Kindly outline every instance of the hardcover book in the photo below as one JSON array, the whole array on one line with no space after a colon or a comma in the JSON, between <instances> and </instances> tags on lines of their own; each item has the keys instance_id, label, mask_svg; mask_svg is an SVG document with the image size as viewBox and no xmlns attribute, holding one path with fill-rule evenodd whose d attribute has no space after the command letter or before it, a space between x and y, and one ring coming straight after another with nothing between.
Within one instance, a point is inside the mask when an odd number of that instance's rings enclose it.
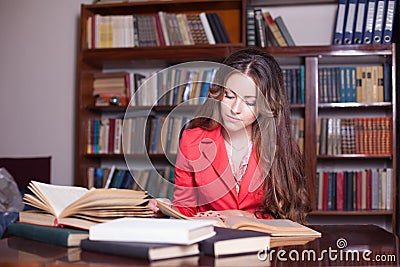
<instances>
[{"instance_id":1,"label":"hardcover book","mask_svg":"<svg viewBox=\"0 0 400 267\"><path fill-rule=\"evenodd\" d=\"M199 249L198 242L190 245L181 245L162 243L129 242L121 241L97 241L86 239L81 242L81 248L84 250L103 253L108 254L127 257L144 259L149 261L153 261L167 259L183 257L195 255L199 255Z\"/></svg>"},{"instance_id":2,"label":"hardcover book","mask_svg":"<svg viewBox=\"0 0 400 267\"><path fill-rule=\"evenodd\" d=\"M21 237L23 238L56 245L67 247L72 247L80 245L81 240L85 239L89 237L88 231L69 228L63 228L30 224L16 222L9 224L7 229L9 235Z\"/></svg>"},{"instance_id":3,"label":"hardcover book","mask_svg":"<svg viewBox=\"0 0 400 267\"><path fill-rule=\"evenodd\" d=\"M217 257L225 256L230 255L252 253L256 253L259 251L270 247L270 235L262 232L244 230L240 230L229 228L215 227L216 235L200 242L200 251L206 255Z\"/></svg>"},{"instance_id":4,"label":"hardcover book","mask_svg":"<svg viewBox=\"0 0 400 267\"><path fill-rule=\"evenodd\" d=\"M157 218L122 218L99 224L90 227L89 232L89 240L112 241L140 242L151 243L187 244L193 244L215 235L214 227L212 221L177 220L173 219Z\"/></svg>"}]
</instances>

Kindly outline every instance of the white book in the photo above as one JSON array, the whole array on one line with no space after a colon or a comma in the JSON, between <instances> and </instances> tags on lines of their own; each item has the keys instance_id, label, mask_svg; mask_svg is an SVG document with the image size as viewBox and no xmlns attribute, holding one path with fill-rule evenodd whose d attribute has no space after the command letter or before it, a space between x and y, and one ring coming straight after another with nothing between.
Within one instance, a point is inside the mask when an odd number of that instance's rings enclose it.
<instances>
[{"instance_id":1,"label":"white book","mask_svg":"<svg viewBox=\"0 0 400 267\"><path fill-rule=\"evenodd\" d=\"M216 235L213 226L215 222L210 220L187 220L156 218L140 218L126 217L95 225L89 228L89 240L112 241L119 241L155 243L186 244L193 244Z\"/></svg>"},{"instance_id":2,"label":"white book","mask_svg":"<svg viewBox=\"0 0 400 267\"><path fill-rule=\"evenodd\" d=\"M216 44L216 42L214 38L214 36L212 32L211 27L209 23L205 12L201 12L199 15L204 28L205 32L206 33L209 44Z\"/></svg>"}]
</instances>

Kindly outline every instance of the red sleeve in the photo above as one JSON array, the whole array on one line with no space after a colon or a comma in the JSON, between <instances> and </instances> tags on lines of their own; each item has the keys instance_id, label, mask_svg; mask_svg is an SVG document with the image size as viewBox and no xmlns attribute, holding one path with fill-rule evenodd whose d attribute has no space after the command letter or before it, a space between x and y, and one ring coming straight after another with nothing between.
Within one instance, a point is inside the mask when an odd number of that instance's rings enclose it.
<instances>
[{"instance_id":1,"label":"red sleeve","mask_svg":"<svg viewBox=\"0 0 400 267\"><path fill-rule=\"evenodd\" d=\"M183 214L187 216L194 216L197 212L197 206L195 184L193 174L193 167L191 166L189 158L187 157L190 152L187 145L190 139L188 135L187 131L184 131L182 137L180 141L179 150L175 167L174 178L174 188L173 205Z\"/></svg>"}]
</instances>

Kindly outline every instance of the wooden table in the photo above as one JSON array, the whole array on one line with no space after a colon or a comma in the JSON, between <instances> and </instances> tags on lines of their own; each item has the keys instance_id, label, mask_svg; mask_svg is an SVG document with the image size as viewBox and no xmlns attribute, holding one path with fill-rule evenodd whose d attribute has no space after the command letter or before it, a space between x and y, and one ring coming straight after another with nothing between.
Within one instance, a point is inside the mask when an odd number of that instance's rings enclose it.
<instances>
[{"instance_id":1,"label":"wooden table","mask_svg":"<svg viewBox=\"0 0 400 267\"><path fill-rule=\"evenodd\" d=\"M217 259L203 255L183 258L149 262L142 260L83 251L78 248L69 248L61 247L15 237L4 238L0 240L0 266L26 266L31 267L38 266L70 266L74 265L85 266L116 266L120 265L139 266L257 266L347 266L372 265L399 266L400 250L398 237L375 225L312 225L311 227L322 233L322 237L301 246L290 246L275 248L268 254L269 258L264 261L258 258L265 258L265 254L255 255L256 254L221 258Z\"/></svg>"}]
</instances>

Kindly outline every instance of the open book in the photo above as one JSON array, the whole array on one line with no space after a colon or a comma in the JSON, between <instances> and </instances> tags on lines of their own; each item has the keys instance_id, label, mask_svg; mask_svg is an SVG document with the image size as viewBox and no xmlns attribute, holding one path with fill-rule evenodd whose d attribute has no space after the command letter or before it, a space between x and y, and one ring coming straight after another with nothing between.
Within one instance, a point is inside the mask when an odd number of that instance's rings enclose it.
<instances>
[{"instance_id":1,"label":"open book","mask_svg":"<svg viewBox=\"0 0 400 267\"><path fill-rule=\"evenodd\" d=\"M229 214L224 221L220 218L214 217L189 217L182 214L161 201L157 200L158 206L163 214L171 217L190 220L205 219L215 220L215 226L225 227L229 228L245 230L249 230L267 233L271 235L270 247L273 247L289 245L301 245L317 238L321 238L321 233L304 225L298 223L287 219L277 219L271 220L252 218L244 216L235 215L235 212L227 211L225 215ZM220 212L224 214L224 211Z\"/></svg>"},{"instance_id":2,"label":"open book","mask_svg":"<svg viewBox=\"0 0 400 267\"><path fill-rule=\"evenodd\" d=\"M148 196L145 192L126 189L111 189L97 188L87 189L82 187L54 185L31 181L28 187L33 193L33 195L25 194L23 198L25 203L39 209L19 212L20 222L53 226L66 225L84 229L89 229L89 227L100 222L105 222L114 219L124 217L152 217L153 212L147 208Z\"/></svg>"}]
</instances>

